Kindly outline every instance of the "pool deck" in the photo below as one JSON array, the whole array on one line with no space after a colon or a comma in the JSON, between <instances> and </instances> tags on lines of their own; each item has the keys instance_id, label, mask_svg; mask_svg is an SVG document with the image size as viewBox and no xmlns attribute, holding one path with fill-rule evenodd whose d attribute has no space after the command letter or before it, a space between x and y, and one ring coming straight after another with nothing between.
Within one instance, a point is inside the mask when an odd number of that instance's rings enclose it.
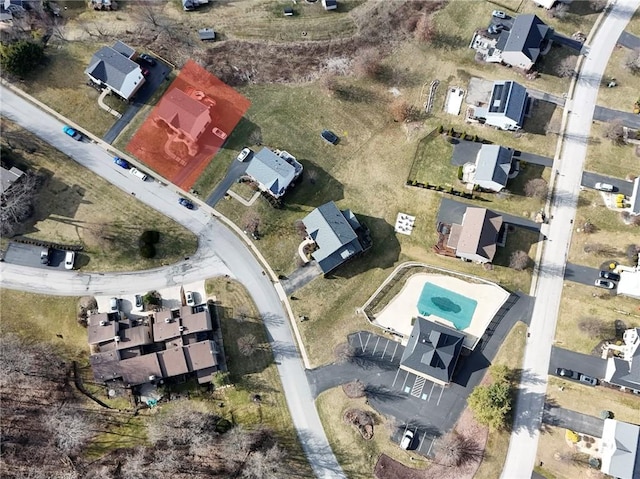
<instances>
[{"instance_id":1,"label":"pool deck","mask_svg":"<svg viewBox=\"0 0 640 479\"><path fill-rule=\"evenodd\" d=\"M401 334L404 338L402 342L405 345L412 331L411 319L419 315L417 306L424 284L429 282L477 301L477 305L469 327L461 331L465 334L464 346L470 349L474 348L477 341L483 334L495 315L509 297L509 293L497 285L491 284L471 283L452 276L424 273L419 273L409 277L401 290L380 313L376 315L375 324ZM440 323L455 329L452 323L444 319L432 315L425 318L426 319Z\"/></svg>"}]
</instances>

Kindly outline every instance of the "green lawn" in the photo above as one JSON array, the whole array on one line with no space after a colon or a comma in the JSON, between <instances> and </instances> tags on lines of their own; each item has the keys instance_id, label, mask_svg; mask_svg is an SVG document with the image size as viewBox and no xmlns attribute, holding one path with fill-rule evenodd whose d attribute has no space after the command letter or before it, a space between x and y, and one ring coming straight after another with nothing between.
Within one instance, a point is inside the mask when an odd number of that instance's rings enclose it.
<instances>
[{"instance_id":1,"label":"green lawn","mask_svg":"<svg viewBox=\"0 0 640 479\"><path fill-rule=\"evenodd\" d=\"M603 137L607 127L607 124L597 122L592 125L589 141L589 146L584 170L603 174L620 178L626 178L627 175L632 174L637 175L637 170L638 158L634 153L635 145L618 145ZM628 99L635 102L635 96Z\"/></svg>"}]
</instances>

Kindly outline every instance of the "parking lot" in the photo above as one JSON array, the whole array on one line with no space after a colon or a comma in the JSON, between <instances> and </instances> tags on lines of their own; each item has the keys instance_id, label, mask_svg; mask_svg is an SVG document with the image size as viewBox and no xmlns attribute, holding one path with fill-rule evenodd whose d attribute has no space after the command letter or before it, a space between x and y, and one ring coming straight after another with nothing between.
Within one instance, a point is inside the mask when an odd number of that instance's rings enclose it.
<instances>
[{"instance_id":1,"label":"parking lot","mask_svg":"<svg viewBox=\"0 0 640 479\"><path fill-rule=\"evenodd\" d=\"M41 252L44 248L40 246L11 242L8 247L4 255L4 262L26 266L46 269L50 268L65 269L64 264L66 251L61 249L49 248L49 265L41 264L40 257Z\"/></svg>"}]
</instances>

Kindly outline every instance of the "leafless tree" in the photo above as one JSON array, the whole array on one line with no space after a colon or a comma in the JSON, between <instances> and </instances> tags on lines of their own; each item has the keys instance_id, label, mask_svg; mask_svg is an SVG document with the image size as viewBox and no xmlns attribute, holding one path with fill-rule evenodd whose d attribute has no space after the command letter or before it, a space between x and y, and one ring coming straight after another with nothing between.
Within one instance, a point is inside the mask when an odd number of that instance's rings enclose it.
<instances>
[{"instance_id":1,"label":"leafless tree","mask_svg":"<svg viewBox=\"0 0 640 479\"><path fill-rule=\"evenodd\" d=\"M93 429L94 425L88 415L79 409L73 409L69 407L65 407L51 412L44 425L48 431L54 443L58 449L67 454L75 452L89 440L95 433Z\"/></svg>"},{"instance_id":2,"label":"leafless tree","mask_svg":"<svg viewBox=\"0 0 640 479\"><path fill-rule=\"evenodd\" d=\"M548 189L548 185L546 181L542 178L534 178L527 181L525 185L524 190L526 196L535 198L544 199L547 197Z\"/></svg>"},{"instance_id":3,"label":"leafless tree","mask_svg":"<svg viewBox=\"0 0 640 479\"><path fill-rule=\"evenodd\" d=\"M124 476L131 479L146 479L147 476L148 464L145 458L145 448L138 448L128 454L122 463L121 470Z\"/></svg>"},{"instance_id":4,"label":"leafless tree","mask_svg":"<svg viewBox=\"0 0 640 479\"><path fill-rule=\"evenodd\" d=\"M216 428L219 418L205 410L202 405L192 401L184 400L180 404L176 403L173 408L155 416L148 422L147 431L150 442L155 445L160 445L164 447L181 446L198 447L205 443L212 442L217 436Z\"/></svg>"},{"instance_id":5,"label":"leafless tree","mask_svg":"<svg viewBox=\"0 0 640 479\"><path fill-rule=\"evenodd\" d=\"M237 342L240 353L245 356L250 356L257 350L258 346L257 340L254 334L248 334L238 338Z\"/></svg>"},{"instance_id":6,"label":"leafless tree","mask_svg":"<svg viewBox=\"0 0 640 479\"><path fill-rule=\"evenodd\" d=\"M621 120L613 120L607 124L604 130L604 137L610 140L615 144L622 144L624 140L623 137L624 134L623 129L623 125Z\"/></svg>"},{"instance_id":7,"label":"leafless tree","mask_svg":"<svg viewBox=\"0 0 640 479\"><path fill-rule=\"evenodd\" d=\"M584 317L579 320L578 325L578 329L592 339L607 339L604 337L610 329L605 323L602 319L595 317Z\"/></svg>"},{"instance_id":8,"label":"leafless tree","mask_svg":"<svg viewBox=\"0 0 640 479\"><path fill-rule=\"evenodd\" d=\"M600 243L586 243L583 249L585 253L595 254L596 255L609 257L618 255L618 251L612 246Z\"/></svg>"},{"instance_id":9,"label":"leafless tree","mask_svg":"<svg viewBox=\"0 0 640 479\"><path fill-rule=\"evenodd\" d=\"M442 465L450 467L459 467L472 462L479 462L483 456L483 449L476 441L471 438L466 437L460 434L455 431L451 431L437 440L435 445L436 452L435 461Z\"/></svg>"},{"instance_id":10,"label":"leafless tree","mask_svg":"<svg viewBox=\"0 0 640 479\"><path fill-rule=\"evenodd\" d=\"M636 49L629 51L625 57L624 62L624 67L628 69L631 73L636 74L640 73L640 49Z\"/></svg>"},{"instance_id":11,"label":"leafless tree","mask_svg":"<svg viewBox=\"0 0 640 479\"><path fill-rule=\"evenodd\" d=\"M296 220L294 223L294 227L299 237L303 239L307 236L307 233L306 228L302 220Z\"/></svg>"},{"instance_id":12,"label":"leafless tree","mask_svg":"<svg viewBox=\"0 0 640 479\"><path fill-rule=\"evenodd\" d=\"M244 226L247 233L253 235L258 233L258 229L260 225L261 219L259 214L255 211L249 210L244 216L242 222Z\"/></svg>"},{"instance_id":13,"label":"leafless tree","mask_svg":"<svg viewBox=\"0 0 640 479\"><path fill-rule=\"evenodd\" d=\"M343 385L342 387L345 394L350 398L358 398L366 396L366 389L365 384L359 380L355 380L350 382Z\"/></svg>"},{"instance_id":14,"label":"leafless tree","mask_svg":"<svg viewBox=\"0 0 640 479\"><path fill-rule=\"evenodd\" d=\"M278 479L288 477L288 472L284 466L284 460L286 455L283 449L278 444L274 444L263 450L259 449L250 453L241 470L241 477L247 479Z\"/></svg>"},{"instance_id":15,"label":"leafless tree","mask_svg":"<svg viewBox=\"0 0 640 479\"><path fill-rule=\"evenodd\" d=\"M606 6L608 2L607 0L592 0L588 3L590 3L591 9L597 12L599 12L603 10Z\"/></svg>"},{"instance_id":16,"label":"leafless tree","mask_svg":"<svg viewBox=\"0 0 640 479\"><path fill-rule=\"evenodd\" d=\"M254 145L261 145L263 140L262 136L262 132L260 128L256 126L256 128L252 130L250 135L249 136L249 142Z\"/></svg>"},{"instance_id":17,"label":"leafless tree","mask_svg":"<svg viewBox=\"0 0 640 479\"><path fill-rule=\"evenodd\" d=\"M563 58L559 63L556 68L556 73L560 78L572 77L576 75L575 69L577 62L577 56L571 55Z\"/></svg>"},{"instance_id":18,"label":"leafless tree","mask_svg":"<svg viewBox=\"0 0 640 479\"><path fill-rule=\"evenodd\" d=\"M241 322L245 321L247 317L248 317L250 312L248 306L245 304L240 304L235 308L235 312L236 314L235 319L240 322Z\"/></svg>"},{"instance_id":19,"label":"leafless tree","mask_svg":"<svg viewBox=\"0 0 640 479\"><path fill-rule=\"evenodd\" d=\"M522 271L528 268L531 263L531 259L527 253L521 250L517 250L512 253L510 258L510 262L509 267L517 271Z\"/></svg>"},{"instance_id":20,"label":"leafless tree","mask_svg":"<svg viewBox=\"0 0 640 479\"><path fill-rule=\"evenodd\" d=\"M368 48L359 52L353 65L354 71L358 77L376 78L382 71L382 66L380 53L377 48Z\"/></svg>"},{"instance_id":21,"label":"leafless tree","mask_svg":"<svg viewBox=\"0 0 640 479\"><path fill-rule=\"evenodd\" d=\"M640 251L640 246L639 246L635 244L629 244L626 249L626 256L628 260L632 265L637 264L638 260L638 254Z\"/></svg>"},{"instance_id":22,"label":"leafless tree","mask_svg":"<svg viewBox=\"0 0 640 479\"><path fill-rule=\"evenodd\" d=\"M412 121L418 118L418 112L415 107L403 100L398 98L391 103L390 108L390 112L394 121L399 122Z\"/></svg>"},{"instance_id":23,"label":"leafless tree","mask_svg":"<svg viewBox=\"0 0 640 479\"><path fill-rule=\"evenodd\" d=\"M416 40L427 43L433 41L436 35L436 30L430 17L424 14L419 18L416 24L415 28L413 32Z\"/></svg>"},{"instance_id":24,"label":"leafless tree","mask_svg":"<svg viewBox=\"0 0 640 479\"><path fill-rule=\"evenodd\" d=\"M596 232L598 228L591 221L587 219L583 224L582 227L582 231L587 234L591 234Z\"/></svg>"},{"instance_id":25,"label":"leafless tree","mask_svg":"<svg viewBox=\"0 0 640 479\"><path fill-rule=\"evenodd\" d=\"M316 169L310 168L307 170L307 174L306 175L308 179L311 184L315 184L316 181L318 177L318 172Z\"/></svg>"},{"instance_id":26,"label":"leafless tree","mask_svg":"<svg viewBox=\"0 0 640 479\"><path fill-rule=\"evenodd\" d=\"M344 342L337 345L334 349L334 355L336 362L340 363L344 363L350 361L355 355L356 351L354 347L347 342Z\"/></svg>"},{"instance_id":27,"label":"leafless tree","mask_svg":"<svg viewBox=\"0 0 640 479\"><path fill-rule=\"evenodd\" d=\"M320 84L323 90L328 94L333 95L337 90L339 86L337 79L337 75L332 72L326 72L320 79Z\"/></svg>"},{"instance_id":28,"label":"leafless tree","mask_svg":"<svg viewBox=\"0 0 640 479\"><path fill-rule=\"evenodd\" d=\"M41 180L36 173L28 171L15 181L5 193L0 197L0 222L2 225L1 231L3 236L9 236L15 234L22 223L33 214L33 205L36 198Z\"/></svg>"},{"instance_id":29,"label":"leafless tree","mask_svg":"<svg viewBox=\"0 0 640 479\"><path fill-rule=\"evenodd\" d=\"M555 18L562 19L566 18L569 12L569 5L565 3L561 2L557 2L555 6L547 11L551 18Z\"/></svg>"}]
</instances>

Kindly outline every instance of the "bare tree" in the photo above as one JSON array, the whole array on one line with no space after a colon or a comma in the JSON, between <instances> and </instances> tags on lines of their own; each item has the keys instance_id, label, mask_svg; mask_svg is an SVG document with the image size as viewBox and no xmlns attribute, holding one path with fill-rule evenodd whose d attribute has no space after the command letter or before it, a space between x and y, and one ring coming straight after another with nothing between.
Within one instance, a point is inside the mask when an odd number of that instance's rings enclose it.
<instances>
[{"instance_id":1,"label":"bare tree","mask_svg":"<svg viewBox=\"0 0 640 479\"><path fill-rule=\"evenodd\" d=\"M426 15L422 15L417 22L415 28L413 32L416 40L427 43L433 41L436 35L436 30L430 17Z\"/></svg>"},{"instance_id":2,"label":"bare tree","mask_svg":"<svg viewBox=\"0 0 640 479\"><path fill-rule=\"evenodd\" d=\"M0 219L2 235L7 236L15 234L22 223L33 214L33 206L41 182L40 177L31 172L26 172L11 185L2 195L0 199Z\"/></svg>"},{"instance_id":3,"label":"bare tree","mask_svg":"<svg viewBox=\"0 0 640 479\"><path fill-rule=\"evenodd\" d=\"M333 95L338 89L339 85L337 80L337 76L334 72L329 72L325 74L320 78L320 84L323 90L328 94Z\"/></svg>"},{"instance_id":4,"label":"bare tree","mask_svg":"<svg viewBox=\"0 0 640 479\"><path fill-rule=\"evenodd\" d=\"M560 78L573 77L576 73L575 69L577 62L577 55L572 55L565 57L561 60L556 68L556 73Z\"/></svg>"},{"instance_id":5,"label":"bare tree","mask_svg":"<svg viewBox=\"0 0 640 479\"><path fill-rule=\"evenodd\" d=\"M561 2L557 2L553 8L548 10L548 13L551 18L555 18L562 19L566 18L569 12L569 5L565 3Z\"/></svg>"},{"instance_id":6,"label":"bare tree","mask_svg":"<svg viewBox=\"0 0 640 479\"><path fill-rule=\"evenodd\" d=\"M260 225L261 220L260 216L257 212L250 210L244 216L242 222L244 226L245 230L248 234L255 235L258 233L258 229Z\"/></svg>"},{"instance_id":7,"label":"bare tree","mask_svg":"<svg viewBox=\"0 0 640 479\"><path fill-rule=\"evenodd\" d=\"M455 431L451 431L437 440L435 445L436 452L435 461L442 465L450 467L459 467L472 462L479 462L483 456L483 448L473 439L463 436Z\"/></svg>"},{"instance_id":8,"label":"bare tree","mask_svg":"<svg viewBox=\"0 0 640 479\"><path fill-rule=\"evenodd\" d=\"M365 384L359 380L355 380L350 382L343 384L342 388L347 397L352 398L358 398L366 396L366 389Z\"/></svg>"},{"instance_id":9,"label":"bare tree","mask_svg":"<svg viewBox=\"0 0 640 479\"><path fill-rule=\"evenodd\" d=\"M600 243L587 243L583 248L584 252L607 257L615 256L619 253L615 248L609 245L604 244Z\"/></svg>"},{"instance_id":10,"label":"bare tree","mask_svg":"<svg viewBox=\"0 0 640 479\"><path fill-rule=\"evenodd\" d=\"M412 121L417 119L418 113L415 107L403 100L398 98L391 103L390 108L390 112L394 121L399 122Z\"/></svg>"},{"instance_id":11,"label":"bare tree","mask_svg":"<svg viewBox=\"0 0 640 479\"><path fill-rule=\"evenodd\" d=\"M598 228L588 219L583 223L582 227L582 231L587 234L591 234L596 232Z\"/></svg>"},{"instance_id":12,"label":"bare tree","mask_svg":"<svg viewBox=\"0 0 640 479\"><path fill-rule=\"evenodd\" d=\"M82 410L65 407L52 412L46 420L44 424L57 448L67 454L75 452L89 440L94 434L92 421L89 418Z\"/></svg>"},{"instance_id":13,"label":"bare tree","mask_svg":"<svg viewBox=\"0 0 640 479\"><path fill-rule=\"evenodd\" d=\"M303 239L306 238L307 234L306 228L302 220L297 220L294 222L294 226L295 230L299 237Z\"/></svg>"},{"instance_id":14,"label":"bare tree","mask_svg":"<svg viewBox=\"0 0 640 479\"><path fill-rule=\"evenodd\" d=\"M361 51L357 56L353 65L354 71L358 77L376 78L382 71L382 66L380 53L378 49L374 48L369 48Z\"/></svg>"},{"instance_id":15,"label":"bare tree","mask_svg":"<svg viewBox=\"0 0 640 479\"><path fill-rule=\"evenodd\" d=\"M250 356L257 350L258 344L255 335L251 334L248 334L239 338L238 338L237 342L240 353L245 356Z\"/></svg>"},{"instance_id":16,"label":"bare tree","mask_svg":"<svg viewBox=\"0 0 640 479\"><path fill-rule=\"evenodd\" d=\"M607 339L603 336L610 330L607 326L602 319L595 317L584 317L579 320L578 325L578 329L592 339Z\"/></svg>"},{"instance_id":17,"label":"bare tree","mask_svg":"<svg viewBox=\"0 0 640 479\"><path fill-rule=\"evenodd\" d=\"M280 479L288 476L288 472L284 467L284 460L286 455L283 449L277 443L264 450L260 449L250 453L242 468L241 477L248 479Z\"/></svg>"},{"instance_id":18,"label":"bare tree","mask_svg":"<svg viewBox=\"0 0 640 479\"><path fill-rule=\"evenodd\" d=\"M640 49L636 49L629 51L625 57L624 62L624 67L628 69L631 73L636 74L640 73Z\"/></svg>"},{"instance_id":19,"label":"bare tree","mask_svg":"<svg viewBox=\"0 0 640 479\"><path fill-rule=\"evenodd\" d=\"M242 305L238 305L235 309L236 314L235 319L240 322L241 322L245 321L247 317L248 317L250 312L249 307L245 304L240 304Z\"/></svg>"},{"instance_id":20,"label":"bare tree","mask_svg":"<svg viewBox=\"0 0 640 479\"><path fill-rule=\"evenodd\" d=\"M512 253L510 258L510 262L509 267L517 271L522 271L528 268L532 261L528 254L521 250L517 250Z\"/></svg>"},{"instance_id":21,"label":"bare tree","mask_svg":"<svg viewBox=\"0 0 640 479\"><path fill-rule=\"evenodd\" d=\"M121 470L124 476L131 479L146 479L148 466L147 462L145 459L145 448L139 448L128 454L122 463Z\"/></svg>"},{"instance_id":22,"label":"bare tree","mask_svg":"<svg viewBox=\"0 0 640 479\"><path fill-rule=\"evenodd\" d=\"M599 12L603 10L606 6L608 2L608 0L592 0L588 3L590 3L591 9L597 12Z\"/></svg>"},{"instance_id":23,"label":"bare tree","mask_svg":"<svg viewBox=\"0 0 640 479\"><path fill-rule=\"evenodd\" d=\"M603 132L604 137L610 140L615 144L620 144L624 142L623 136L624 134L622 121L617 119L608 123Z\"/></svg>"},{"instance_id":24,"label":"bare tree","mask_svg":"<svg viewBox=\"0 0 640 479\"><path fill-rule=\"evenodd\" d=\"M152 444L167 447L178 446L198 447L203 444L213 442L217 435L216 426L221 418L208 412L203 405L188 400L184 400L170 409L154 416L152 420L148 422L147 428L148 438Z\"/></svg>"},{"instance_id":25,"label":"bare tree","mask_svg":"<svg viewBox=\"0 0 640 479\"><path fill-rule=\"evenodd\" d=\"M254 129L253 129L250 135L249 136L249 142L255 145L261 145L263 140L262 136L262 132L260 128L258 127Z\"/></svg>"},{"instance_id":26,"label":"bare tree","mask_svg":"<svg viewBox=\"0 0 640 479\"><path fill-rule=\"evenodd\" d=\"M524 190L526 196L535 198L544 199L547 197L548 191L548 185L546 181L542 178L534 178L527 181L525 185Z\"/></svg>"},{"instance_id":27,"label":"bare tree","mask_svg":"<svg viewBox=\"0 0 640 479\"><path fill-rule=\"evenodd\" d=\"M350 361L354 357L356 352L354 347L347 342L344 342L337 345L334 349L334 357L338 363L342 363Z\"/></svg>"},{"instance_id":28,"label":"bare tree","mask_svg":"<svg viewBox=\"0 0 640 479\"><path fill-rule=\"evenodd\" d=\"M638 254L640 250L639 246L635 244L629 244L626 249L626 256L628 260L631 264L636 264L638 261Z\"/></svg>"}]
</instances>

